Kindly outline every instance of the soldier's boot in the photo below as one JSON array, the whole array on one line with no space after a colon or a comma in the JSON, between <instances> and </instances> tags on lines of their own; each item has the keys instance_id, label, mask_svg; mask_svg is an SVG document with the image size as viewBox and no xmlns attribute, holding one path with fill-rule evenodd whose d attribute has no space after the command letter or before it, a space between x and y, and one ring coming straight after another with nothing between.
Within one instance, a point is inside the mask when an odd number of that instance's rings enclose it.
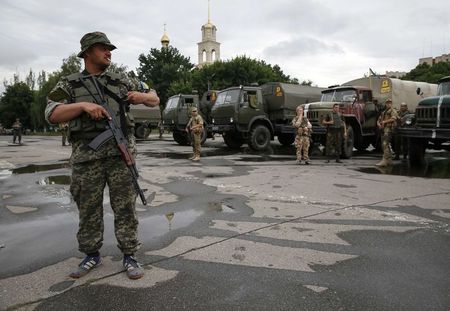
<instances>
[{"instance_id":1,"label":"soldier's boot","mask_svg":"<svg viewBox=\"0 0 450 311\"><path fill-rule=\"evenodd\" d=\"M141 278L144 274L144 270L133 255L124 255L123 262L123 267L125 268L128 278L133 279L133 280Z\"/></svg>"},{"instance_id":2,"label":"soldier's boot","mask_svg":"<svg viewBox=\"0 0 450 311\"><path fill-rule=\"evenodd\" d=\"M193 160L195 158L195 154L193 154L190 158L189 156L189 160Z\"/></svg>"}]
</instances>

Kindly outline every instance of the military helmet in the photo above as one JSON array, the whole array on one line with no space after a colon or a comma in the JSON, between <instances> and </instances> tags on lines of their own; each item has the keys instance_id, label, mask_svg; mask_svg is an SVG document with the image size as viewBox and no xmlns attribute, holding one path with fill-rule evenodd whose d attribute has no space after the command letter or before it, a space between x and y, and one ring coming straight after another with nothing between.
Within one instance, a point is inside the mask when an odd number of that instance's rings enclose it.
<instances>
[{"instance_id":1,"label":"military helmet","mask_svg":"<svg viewBox=\"0 0 450 311\"><path fill-rule=\"evenodd\" d=\"M110 49L111 50L117 49L116 48L116 46L115 46L110 42L105 33L96 31L98 32L93 32L85 34L81 39L80 42L81 46L81 50L77 55L78 57L83 58L83 55L85 51L95 44L99 43L107 45Z\"/></svg>"},{"instance_id":2,"label":"military helmet","mask_svg":"<svg viewBox=\"0 0 450 311\"><path fill-rule=\"evenodd\" d=\"M197 112L198 111L196 107L193 107L191 110L191 112Z\"/></svg>"}]
</instances>

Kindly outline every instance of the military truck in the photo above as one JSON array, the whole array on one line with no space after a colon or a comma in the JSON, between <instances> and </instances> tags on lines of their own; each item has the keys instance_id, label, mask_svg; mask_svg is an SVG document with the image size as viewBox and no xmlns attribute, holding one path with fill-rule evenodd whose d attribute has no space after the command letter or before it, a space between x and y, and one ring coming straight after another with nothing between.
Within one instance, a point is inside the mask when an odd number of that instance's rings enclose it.
<instances>
[{"instance_id":1,"label":"military truck","mask_svg":"<svg viewBox=\"0 0 450 311\"><path fill-rule=\"evenodd\" d=\"M205 92L200 100L198 94L180 94L170 97L167 102L163 114L163 128L173 133L173 137L176 142L181 145L186 145L190 144L190 135L185 129L190 117L190 110L194 107L198 108L200 114L204 120L205 128L206 129L210 119L210 115L211 107L214 103L216 98L215 91L212 90ZM208 136L211 137L211 134L206 130L204 130L202 138L202 145Z\"/></svg>"},{"instance_id":2,"label":"military truck","mask_svg":"<svg viewBox=\"0 0 450 311\"><path fill-rule=\"evenodd\" d=\"M159 106L153 107L149 107L142 104L137 105L130 105L130 113L134 119L135 125L135 136L138 138L143 139L147 139L153 129L157 129L161 118L161 112Z\"/></svg>"},{"instance_id":3,"label":"military truck","mask_svg":"<svg viewBox=\"0 0 450 311\"><path fill-rule=\"evenodd\" d=\"M425 153L426 148L438 150L443 149L450 150L450 76L446 76L438 81L437 95L425 98L420 101L417 106L413 115L406 116L405 125L397 130L400 136L407 137L409 142L409 160L412 165L420 165L424 163ZM420 94L424 91L418 88L417 93Z\"/></svg>"},{"instance_id":4,"label":"military truck","mask_svg":"<svg viewBox=\"0 0 450 311\"><path fill-rule=\"evenodd\" d=\"M216 104L212 107L210 132L222 134L226 144L229 148L238 149L246 142L254 150L258 151L267 149L275 136L282 145L291 145L295 139L295 131L291 123L298 105L319 100L323 88L284 83L271 82L260 86L241 86L231 87L221 91L217 95Z\"/></svg>"},{"instance_id":5,"label":"military truck","mask_svg":"<svg viewBox=\"0 0 450 311\"><path fill-rule=\"evenodd\" d=\"M350 81L345 83L341 86L332 86L322 92L322 99L318 102L309 104L306 108L306 113L313 127L312 139L314 143L325 145L326 137L326 127L321 124L326 115L331 112L334 104L338 102L340 111L344 116L347 128L347 136L342 147L342 153L343 157L348 158L352 156L354 148L361 151L365 150L371 143L376 149L380 144L380 137L376 122L380 114L384 107L384 103L387 98L391 98L393 102L393 107L399 109L400 104L403 102L407 103L409 107L414 109L423 96L432 95L436 91L437 85L423 82L406 81L387 77L370 76ZM421 89L423 94L419 95L416 93L417 88Z\"/></svg>"}]
</instances>

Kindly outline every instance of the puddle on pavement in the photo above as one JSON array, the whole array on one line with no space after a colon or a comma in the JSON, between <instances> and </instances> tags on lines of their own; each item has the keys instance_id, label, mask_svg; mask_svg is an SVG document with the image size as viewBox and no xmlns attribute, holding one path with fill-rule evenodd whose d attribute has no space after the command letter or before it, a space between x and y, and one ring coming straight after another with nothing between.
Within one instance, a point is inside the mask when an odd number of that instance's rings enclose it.
<instances>
[{"instance_id":1,"label":"puddle on pavement","mask_svg":"<svg viewBox=\"0 0 450 311\"><path fill-rule=\"evenodd\" d=\"M37 183L40 185L50 185L54 184L63 185L69 185L71 182L71 177L68 175L58 175L54 176L50 176L41 178Z\"/></svg>"},{"instance_id":2,"label":"puddle on pavement","mask_svg":"<svg viewBox=\"0 0 450 311\"><path fill-rule=\"evenodd\" d=\"M450 178L450 159L431 159L422 167L412 167L406 162L389 167L384 168L378 167L363 167L357 168L354 170L361 172L371 174L380 174L397 175L414 177L437 178Z\"/></svg>"},{"instance_id":3,"label":"puddle on pavement","mask_svg":"<svg viewBox=\"0 0 450 311\"><path fill-rule=\"evenodd\" d=\"M64 168L68 168L69 164L66 162L62 163L56 164L38 165L33 164L18 168L13 169L12 172L14 174L23 174L40 172L54 170Z\"/></svg>"}]
</instances>

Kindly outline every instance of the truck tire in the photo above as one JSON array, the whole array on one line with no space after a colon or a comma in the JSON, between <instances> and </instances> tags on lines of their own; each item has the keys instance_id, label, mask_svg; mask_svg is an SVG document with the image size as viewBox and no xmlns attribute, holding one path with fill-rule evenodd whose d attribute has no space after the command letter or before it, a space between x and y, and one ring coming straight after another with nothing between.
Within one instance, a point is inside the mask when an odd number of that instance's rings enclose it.
<instances>
[{"instance_id":1,"label":"truck tire","mask_svg":"<svg viewBox=\"0 0 450 311\"><path fill-rule=\"evenodd\" d=\"M425 145L426 141L422 139L418 138L410 138L409 141L409 162L411 166L420 166L424 164L425 162Z\"/></svg>"},{"instance_id":2,"label":"truck tire","mask_svg":"<svg viewBox=\"0 0 450 311\"><path fill-rule=\"evenodd\" d=\"M239 134L225 133L224 132L223 137L224 141L227 146L231 149L235 150L239 150L243 143L243 140Z\"/></svg>"},{"instance_id":3,"label":"truck tire","mask_svg":"<svg viewBox=\"0 0 450 311\"><path fill-rule=\"evenodd\" d=\"M342 154L343 158L348 159L352 157L354 145L354 133L353 129L351 125L347 125L347 136L346 140L344 137L343 141Z\"/></svg>"},{"instance_id":4,"label":"truck tire","mask_svg":"<svg viewBox=\"0 0 450 311\"><path fill-rule=\"evenodd\" d=\"M283 134L279 134L277 138L281 145L282 144L284 146L288 146L292 145L292 144L295 140L295 134L281 133Z\"/></svg>"},{"instance_id":5,"label":"truck tire","mask_svg":"<svg viewBox=\"0 0 450 311\"><path fill-rule=\"evenodd\" d=\"M174 130L173 133L173 137L176 142L180 145L189 145L190 140L189 139L187 135L188 134L177 130Z\"/></svg>"},{"instance_id":6,"label":"truck tire","mask_svg":"<svg viewBox=\"0 0 450 311\"><path fill-rule=\"evenodd\" d=\"M151 132L151 130L147 125L143 124L137 124L135 128L135 134L136 138L145 139L147 139Z\"/></svg>"},{"instance_id":7,"label":"truck tire","mask_svg":"<svg viewBox=\"0 0 450 311\"><path fill-rule=\"evenodd\" d=\"M256 151L260 151L268 149L271 139L271 134L269 130L266 126L262 125L256 125L250 132L250 134L248 140L248 144L250 148Z\"/></svg>"}]
</instances>

